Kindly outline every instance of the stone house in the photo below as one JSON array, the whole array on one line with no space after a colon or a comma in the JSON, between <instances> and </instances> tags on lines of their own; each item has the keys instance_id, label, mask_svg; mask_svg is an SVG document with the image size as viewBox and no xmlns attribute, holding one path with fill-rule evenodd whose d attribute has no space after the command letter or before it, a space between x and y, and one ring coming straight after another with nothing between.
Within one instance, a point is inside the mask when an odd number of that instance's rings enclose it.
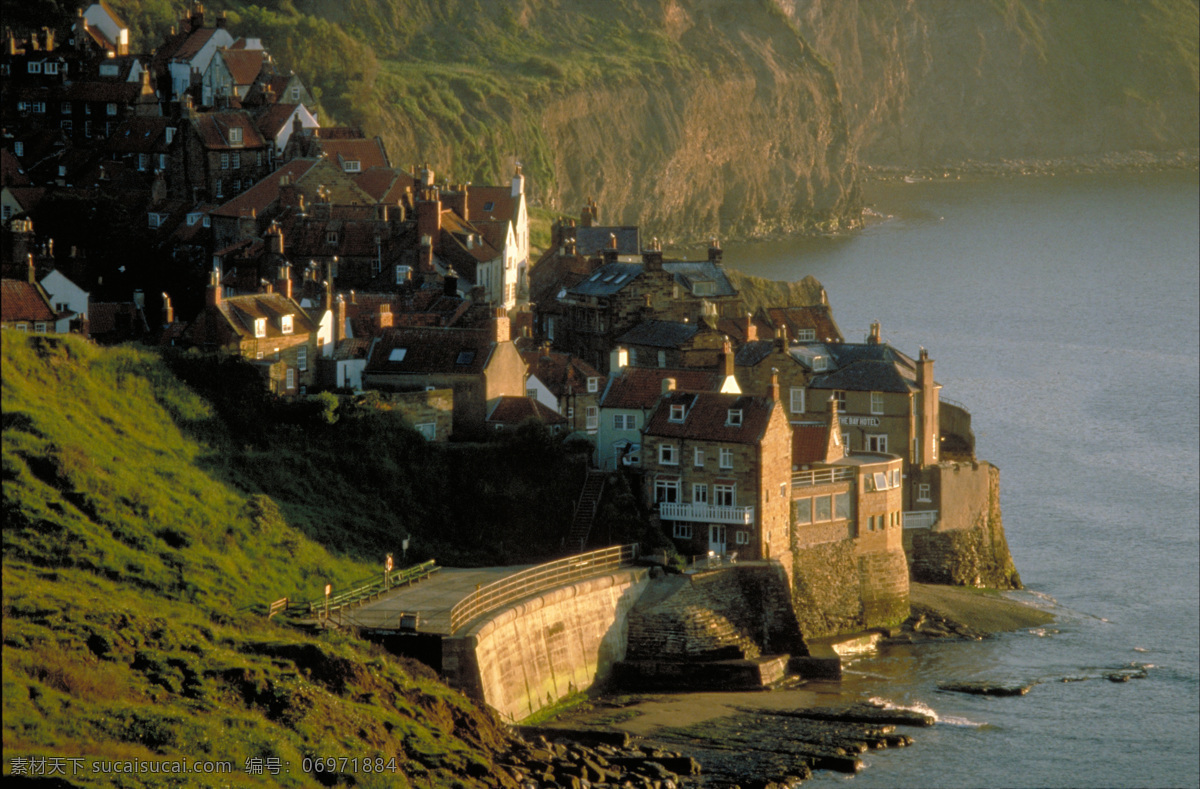
<instances>
[{"instance_id":1,"label":"stone house","mask_svg":"<svg viewBox=\"0 0 1200 789\"><path fill-rule=\"evenodd\" d=\"M239 105L253 85L259 81L264 69L272 69L269 55L263 49L220 47L214 52L207 68L201 76L201 104L205 106L220 105L230 106L230 99L236 99Z\"/></svg>"},{"instance_id":2,"label":"stone house","mask_svg":"<svg viewBox=\"0 0 1200 789\"><path fill-rule=\"evenodd\" d=\"M721 250L713 245L706 261L663 261L660 243L654 240L638 262L623 262L618 259L614 238L611 244L604 252L605 263L584 280L566 290L558 301L565 307L563 332L555 340L556 346L588 361L604 372L608 372L609 354L617 344L617 339L642 321L650 319L696 322L707 316L718 318L723 315L735 317L744 313L741 299L721 269Z\"/></svg>"},{"instance_id":3,"label":"stone house","mask_svg":"<svg viewBox=\"0 0 1200 789\"><path fill-rule=\"evenodd\" d=\"M607 379L592 366L567 354L551 351L548 342L540 348L520 354L527 365L526 395L565 418L568 431L584 432L593 437L597 435L600 421L599 400Z\"/></svg>"},{"instance_id":4,"label":"stone house","mask_svg":"<svg viewBox=\"0 0 1200 789\"><path fill-rule=\"evenodd\" d=\"M57 331L56 325L59 317L44 289L37 283L32 265L30 265L28 278L22 280L6 278L0 281L0 327L6 330L40 333L49 333Z\"/></svg>"},{"instance_id":5,"label":"stone house","mask_svg":"<svg viewBox=\"0 0 1200 789\"><path fill-rule=\"evenodd\" d=\"M730 393L681 391L668 386L642 432L642 459L645 498L682 554L737 552L739 559L775 559L788 554L791 517L791 431L776 389L767 398Z\"/></svg>"},{"instance_id":6,"label":"stone house","mask_svg":"<svg viewBox=\"0 0 1200 789\"><path fill-rule=\"evenodd\" d=\"M301 104L314 109L317 105L315 99L307 89L300 77L292 71L285 75L276 73L269 74L264 72L248 91L242 100L243 107L262 106L278 103Z\"/></svg>"},{"instance_id":7,"label":"stone house","mask_svg":"<svg viewBox=\"0 0 1200 789\"><path fill-rule=\"evenodd\" d=\"M831 362L828 355L821 352L821 346L788 344L787 329L776 329L776 336L770 340L754 339L744 343L738 348L735 358L736 375L743 391L750 393L763 393L768 390L773 375L777 377L789 419L794 422L811 419L812 410L808 406L808 387L813 375L822 373L830 369Z\"/></svg>"},{"instance_id":8,"label":"stone house","mask_svg":"<svg viewBox=\"0 0 1200 789\"><path fill-rule=\"evenodd\" d=\"M303 103L271 103L254 112L255 119L262 136L273 145L275 160L282 162L284 151L291 136L298 129L310 129L319 128L319 120Z\"/></svg>"},{"instance_id":9,"label":"stone house","mask_svg":"<svg viewBox=\"0 0 1200 789\"><path fill-rule=\"evenodd\" d=\"M617 346L628 350L630 366L683 368L715 366L729 339L715 328L715 322L711 316L704 316L701 320L680 322L651 319L640 322L616 339Z\"/></svg>"},{"instance_id":10,"label":"stone house","mask_svg":"<svg viewBox=\"0 0 1200 789\"><path fill-rule=\"evenodd\" d=\"M181 135L183 139L173 160L168 179L168 188L171 194L185 199L223 201L236 196L247 190L274 170L274 153L272 145L263 138L250 114L243 110L228 110L196 113L186 106L182 110Z\"/></svg>"},{"instance_id":11,"label":"stone house","mask_svg":"<svg viewBox=\"0 0 1200 789\"><path fill-rule=\"evenodd\" d=\"M270 392L282 395L302 394L313 386L318 348L318 327L298 302L293 299L290 266L284 265L279 268L274 284L264 293L226 296L222 290L219 271L212 272L204 309L187 327L180 340L185 344L209 351L223 351L239 355L256 365L264 376Z\"/></svg>"},{"instance_id":12,"label":"stone house","mask_svg":"<svg viewBox=\"0 0 1200 789\"><path fill-rule=\"evenodd\" d=\"M372 342L362 374L364 388L391 392L419 390L429 388L448 388L453 390L453 433L459 436L482 435L484 431L490 403L500 396L525 396L525 365L510 338L508 318L498 309L486 329L471 329L431 327L399 327L386 331Z\"/></svg>"}]
</instances>

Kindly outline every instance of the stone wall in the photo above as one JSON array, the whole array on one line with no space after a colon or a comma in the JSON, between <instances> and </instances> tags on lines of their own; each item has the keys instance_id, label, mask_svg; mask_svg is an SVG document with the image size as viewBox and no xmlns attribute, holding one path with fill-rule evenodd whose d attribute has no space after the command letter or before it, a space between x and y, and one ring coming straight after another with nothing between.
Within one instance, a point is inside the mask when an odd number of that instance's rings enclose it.
<instances>
[{"instance_id":1,"label":"stone wall","mask_svg":"<svg viewBox=\"0 0 1200 789\"><path fill-rule=\"evenodd\" d=\"M607 676L615 662L624 658L626 649L628 613L648 583L648 569L635 568L561 587L499 611L460 636L443 641L442 668L446 681L493 708L507 720L521 720L575 692L584 691Z\"/></svg>"},{"instance_id":2,"label":"stone wall","mask_svg":"<svg viewBox=\"0 0 1200 789\"><path fill-rule=\"evenodd\" d=\"M793 553L792 602L801 631L806 638L848 632L898 623L908 616L908 566L902 550L862 552L852 539L807 547Z\"/></svg>"},{"instance_id":3,"label":"stone wall","mask_svg":"<svg viewBox=\"0 0 1200 789\"><path fill-rule=\"evenodd\" d=\"M999 494L999 469L987 463L959 463L938 466L941 514L932 530L912 530L909 557L912 579L919 582L1008 589L1021 588L1021 582L1008 548L1002 522Z\"/></svg>"},{"instance_id":4,"label":"stone wall","mask_svg":"<svg viewBox=\"0 0 1200 789\"><path fill-rule=\"evenodd\" d=\"M673 576L658 580L629 618L628 655L630 659L705 658L737 652L751 658L766 654L806 654L788 596L788 582L782 566L774 561L730 566L686 576Z\"/></svg>"}]
</instances>

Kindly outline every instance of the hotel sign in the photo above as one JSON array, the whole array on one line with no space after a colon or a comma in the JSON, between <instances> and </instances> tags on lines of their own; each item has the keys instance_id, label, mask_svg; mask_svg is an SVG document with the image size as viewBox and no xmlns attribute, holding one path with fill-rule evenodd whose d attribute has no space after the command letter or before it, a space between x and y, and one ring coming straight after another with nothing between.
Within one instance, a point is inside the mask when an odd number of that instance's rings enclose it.
<instances>
[{"instance_id":1,"label":"hotel sign","mask_svg":"<svg viewBox=\"0 0 1200 789\"><path fill-rule=\"evenodd\" d=\"M878 427L881 423L878 417L861 417L839 416L839 425L846 426Z\"/></svg>"}]
</instances>

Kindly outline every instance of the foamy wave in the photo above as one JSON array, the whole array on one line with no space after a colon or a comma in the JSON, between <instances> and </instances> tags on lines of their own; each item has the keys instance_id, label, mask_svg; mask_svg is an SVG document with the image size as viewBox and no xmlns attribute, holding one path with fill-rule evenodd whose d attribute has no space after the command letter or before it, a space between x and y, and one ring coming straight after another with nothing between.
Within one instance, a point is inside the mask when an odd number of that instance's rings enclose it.
<instances>
[{"instance_id":1,"label":"foamy wave","mask_svg":"<svg viewBox=\"0 0 1200 789\"><path fill-rule=\"evenodd\" d=\"M986 723L975 722L963 717L953 716L941 716L932 708L920 701L915 702L905 705L897 704L889 700L879 697L871 697L867 702L872 705L887 710L903 710L929 716L938 724L952 726L976 728L981 728L987 725Z\"/></svg>"}]
</instances>

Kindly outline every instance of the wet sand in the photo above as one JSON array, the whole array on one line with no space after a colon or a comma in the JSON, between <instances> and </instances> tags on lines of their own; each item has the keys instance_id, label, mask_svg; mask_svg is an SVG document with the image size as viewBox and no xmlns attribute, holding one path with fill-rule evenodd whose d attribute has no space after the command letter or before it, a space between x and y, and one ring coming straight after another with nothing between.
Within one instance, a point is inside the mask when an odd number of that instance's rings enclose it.
<instances>
[{"instance_id":1,"label":"wet sand","mask_svg":"<svg viewBox=\"0 0 1200 789\"><path fill-rule=\"evenodd\" d=\"M986 633L996 633L1036 627L1053 621L1054 616L1049 612L1003 596L1001 592L960 587L912 583L910 587L910 605L914 614L925 613L965 625L976 631Z\"/></svg>"}]
</instances>

